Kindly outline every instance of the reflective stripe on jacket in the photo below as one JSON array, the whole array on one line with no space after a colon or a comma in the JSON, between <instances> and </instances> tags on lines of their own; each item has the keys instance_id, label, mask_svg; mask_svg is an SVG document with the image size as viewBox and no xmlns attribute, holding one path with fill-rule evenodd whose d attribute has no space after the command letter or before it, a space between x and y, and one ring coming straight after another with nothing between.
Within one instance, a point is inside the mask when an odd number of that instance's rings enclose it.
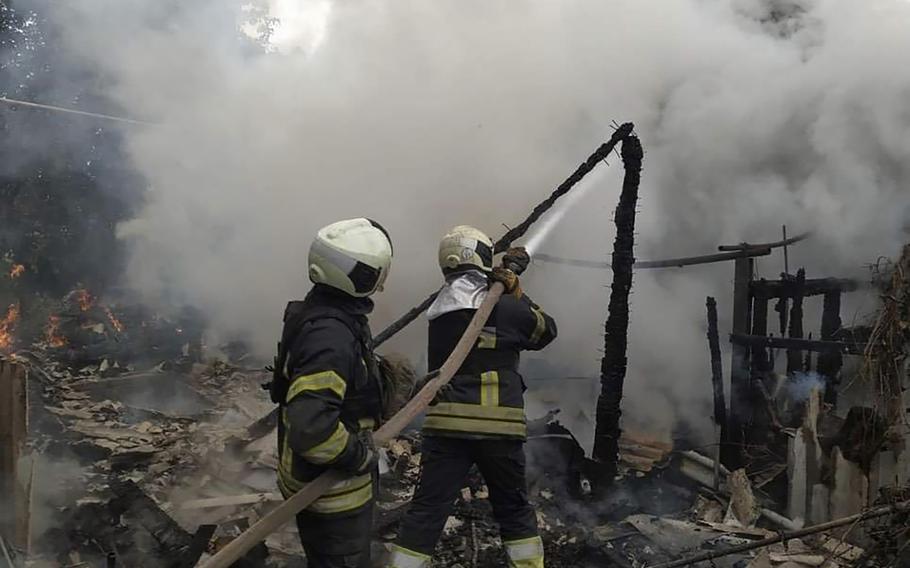
<instances>
[{"instance_id":1,"label":"reflective stripe on jacket","mask_svg":"<svg viewBox=\"0 0 910 568\"><path fill-rule=\"evenodd\" d=\"M377 378L366 361L372 358L368 328L365 315L373 304L317 287L297 309L296 318L286 318L285 326L296 325L300 328L295 334L282 334L293 338L288 348L284 376L288 379L285 398L281 403L278 433L279 453L278 482L282 494L287 498L330 468L354 472L365 460L367 450L357 434L362 428L374 429L381 407ZM329 515L351 514L370 502L373 492L371 476L367 474L342 481L308 507L307 511Z\"/></svg>"},{"instance_id":2,"label":"reflective stripe on jacket","mask_svg":"<svg viewBox=\"0 0 910 568\"><path fill-rule=\"evenodd\" d=\"M508 295L501 298L493 311L476 344L448 386L441 392L428 410L423 429L426 434L472 438L498 437L524 439L527 435L523 396L525 386L518 369L520 351L542 349L556 337L557 332L555 322L525 295L518 297ZM462 309L443 314L429 321L428 362L430 370L439 368L454 348L474 314L474 309Z\"/></svg>"}]
</instances>

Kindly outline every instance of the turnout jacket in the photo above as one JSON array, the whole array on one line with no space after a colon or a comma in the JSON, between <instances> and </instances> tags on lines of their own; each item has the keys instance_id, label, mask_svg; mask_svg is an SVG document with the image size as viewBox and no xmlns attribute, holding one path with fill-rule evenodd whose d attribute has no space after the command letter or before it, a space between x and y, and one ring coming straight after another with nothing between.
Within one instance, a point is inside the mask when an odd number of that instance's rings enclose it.
<instances>
[{"instance_id":1,"label":"turnout jacket","mask_svg":"<svg viewBox=\"0 0 910 568\"><path fill-rule=\"evenodd\" d=\"M279 489L287 498L330 467L354 473L366 460L369 452L357 435L361 429L376 427L381 411L381 387L372 351L371 338L366 315L372 310L372 301L365 298L355 298L326 286L316 285L302 302L290 302L285 313L284 331L276 365L281 370L272 394L280 405L279 433ZM307 509L313 513L329 515L353 514L369 503L373 495L371 473L366 473L340 482Z\"/></svg>"},{"instance_id":2,"label":"turnout jacket","mask_svg":"<svg viewBox=\"0 0 910 568\"><path fill-rule=\"evenodd\" d=\"M541 350L557 336L555 321L540 309L527 295L503 295L494 309L475 346L447 387L440 392L429 409L423 426L424 434L465 438L502 438L525 439L527 435L523 396L525 384L518 370L520 350ZM453 350L474 314L476 309L458 309L430 319L428 339L428 368L437 370Z\"/></svg>"}]
</instances>

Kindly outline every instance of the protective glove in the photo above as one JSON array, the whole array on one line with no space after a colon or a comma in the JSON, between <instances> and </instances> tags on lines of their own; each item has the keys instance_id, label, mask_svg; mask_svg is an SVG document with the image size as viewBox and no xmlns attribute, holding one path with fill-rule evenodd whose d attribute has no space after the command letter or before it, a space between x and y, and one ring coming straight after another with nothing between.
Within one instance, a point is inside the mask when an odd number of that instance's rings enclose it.
<instances>
[{"instance_id":1,"label":"protective glove","mask_svg":"<svg viewBox=\"0 0 910 568\"><path fill-rule=\"evenodd\" d=\"M502 266L511 270L517 275L521 275L527 268L530 263L531 259L525 247L514 247L507 250L502 259Z\"/></svg>"},{"instance_id":2,"label":"protective glove","mask_svg":"<svg viewBox=\"0 0 910 568\"><path fill-rule=\"evenodd\" d=\"M497 281L502 283L505 289L505 293L514 295L520 298L521 294L521 290L518 275L510 269L502 267L495 267L490 275L490 279L495 282Z\"/></svg>"},{"instance_id":3,"label":"protective glove","mask_svg":"<svg viewBox=\"0 0 910 568\"><path fill-rule=\"evenodd\" d=\"M374 443L371 430L362 430L357 434L357 438L363 449L363 458L358 466L350 471L355 475L362 475L367 473L371 473L377 468L379 455Z\"/></svg>"}]
</instances>

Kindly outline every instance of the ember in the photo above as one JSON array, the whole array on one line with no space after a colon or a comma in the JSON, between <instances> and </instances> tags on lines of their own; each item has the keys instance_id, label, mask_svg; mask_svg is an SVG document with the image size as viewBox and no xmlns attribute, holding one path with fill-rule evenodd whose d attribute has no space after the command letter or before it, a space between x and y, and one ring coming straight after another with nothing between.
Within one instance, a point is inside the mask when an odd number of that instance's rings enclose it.
<instances>
[{"instance_id":1,"label":"ember","mask_svg":"<svg viewBox=\"0 0 910 568\"><path fill-rule=\"evenodd\" d=\"M12 331L19 318L20 310L19 303L9 305L5 317L0 322L0 350L8 350L12 345L14 337Z\"/></svg>"},{"instance_id":2,"label":"ember","mask_svg":"<svg viewBox=\"0 0 910 568\"><path fill-rule=\"evenodd\" d=\"M95 302L95 298L85 289L80 289L75 292L78 303L81 311L85 312L89 310L93 306Z\"/></svg>"},{"instance_id":3,"label":"ember","mask_svg":"<svg viewBox=\"0 0 910 568\"><path fill-rule=\"evenodd\" d=\"M20 277L25 271L24 265L20 264L14 264L11 268L9 275L11 279L15 279Z\"/></svg>"},{"instance_id":4,"label":"ember","mask_svg":"<svg viewBox=\"0 0 910 568\"><path fill-rule=\"evenodd\" d=\"M113 314L112 310L108 307L102 307L107 316L112 326L116 332L121 333L125 330L124 326L120 320ZM182 331L178 329L177 332Z\"/></svg>"},{"instance_id":5,"label":"ember","mask_svg":"<svg viewBox=\"0 0 910 568\"><path fill-rule=\"evenodd\" d=\"M64 346L68 343L66 339L60 332L60 320L59 316L51 315L44 329L45 339L50 347L59 348Z\"/></svg>"}]
</instances>

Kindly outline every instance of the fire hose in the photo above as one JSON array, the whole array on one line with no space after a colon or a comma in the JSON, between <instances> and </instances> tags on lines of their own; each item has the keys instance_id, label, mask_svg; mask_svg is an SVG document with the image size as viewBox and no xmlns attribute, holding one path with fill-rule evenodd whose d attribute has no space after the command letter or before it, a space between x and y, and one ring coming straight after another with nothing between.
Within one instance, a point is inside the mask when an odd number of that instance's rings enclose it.
<instances>
[{"instance_id":1,"label":"fire hose","mask_svg":"<svg viewBox=\"0 0 910 568\"><path fill-rule=\"evenodd\" d=\"M485 299L475 313L464 333L452 352L440 368L437 376L429 381L410 401L374 434L374 440L377 446L385 445L395 437L422 412L427 409L439 390L451 380L474 346L481 331L504 290L503 283L494 282L490 288ZM262 518L209 559L198 566L202 568L227 568L242 557L245 553L283 525L293 520L296 514L312 503L336 483L348 477L343 473L335 470L328 470Z\"/></svg>"}]
</instances>

